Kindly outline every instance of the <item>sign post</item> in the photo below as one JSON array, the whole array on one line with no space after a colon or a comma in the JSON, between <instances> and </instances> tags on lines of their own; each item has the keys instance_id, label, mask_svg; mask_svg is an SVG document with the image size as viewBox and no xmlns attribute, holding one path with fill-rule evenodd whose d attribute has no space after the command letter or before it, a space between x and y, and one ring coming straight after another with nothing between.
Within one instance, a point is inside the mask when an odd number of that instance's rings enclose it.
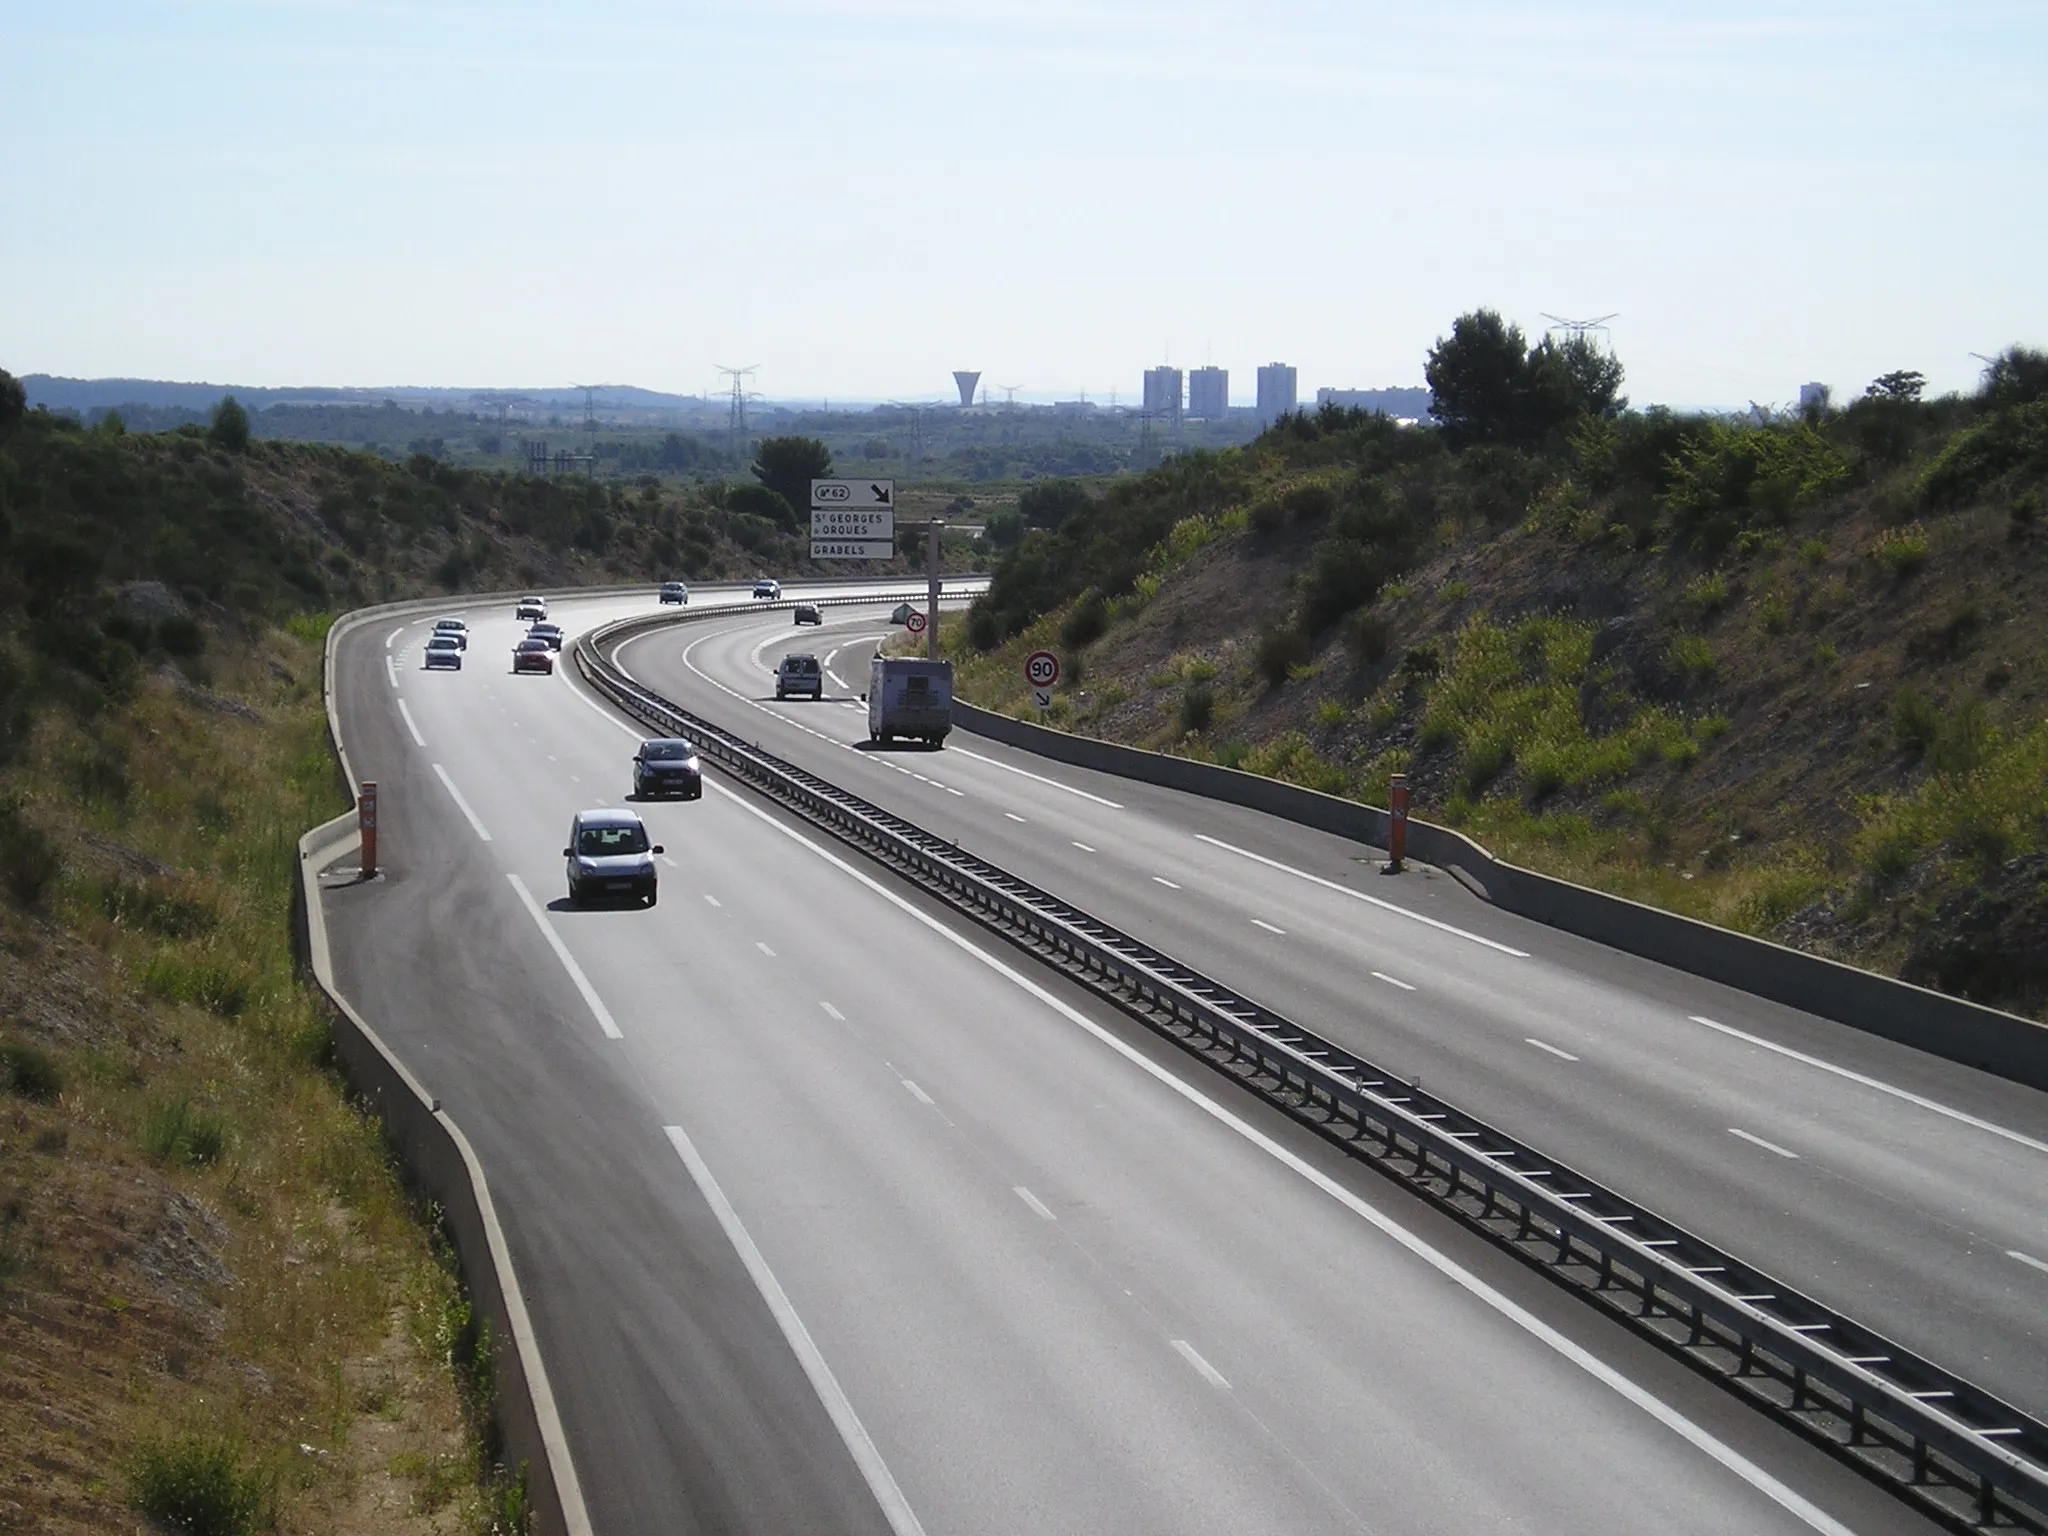
<instances>
[{"instance_id":1,"label":"sign post","mask_svg":"<svg viewBox=\"0 0 2048 1536\"><path fill-rule=\"evenodd\" d=\"M377 829L377 784L373 781L363 781L357 803L359 822L361 857L361 878L366 880L375 877L378 868Z\"/></svg>"},{"instance_id":2,"label":"sign post","mask_svg":"<svg viewBox=\"0 0 2048 1536\"><path fill-rule=\"evenodd\" d=\"M1404 872L1406 826L1408 817L1410 790L1404 774L1393 774L1390 781L1389 836L1389 861L1383 867L1383 873L1399 874Z\"/></svg>"},{"instance_id":3,"label":"sign post","mask_svg":"<svg viewBox=\"0 0 2048 1536\"><path fill-rule=\"evenodd\" d=\"M939 627L938 622L941 586L940 573L940 541L941 523L934 518L928 525L927 557L928 565L928 600L927 659L936 662L939 658Z\"/></svg>"},{"instance_id":4,"label":"sign post","mask_svg":"<svg viewBox=\"0 0 2048 1536\"><path fill-rule=\"evenodd\" d=\"M1023 669L1025 678L1031 689L1033 706L1041 712L1050 709L1053 700L1052 689L1061 674L1059 658L1052 652L1041 650L1032 653L1026 658Z\"/></svg>"},{"instance_id":5,"label":"sign post","mask_svg":"<svg viewBox=\"0 0 2048 1536\"><path fill-rule=\"evenodd\" d=\"M895 556L894 480L833 480L815 479L811 481L811 558L889 560Z\"/></svg>"}]
</instances>

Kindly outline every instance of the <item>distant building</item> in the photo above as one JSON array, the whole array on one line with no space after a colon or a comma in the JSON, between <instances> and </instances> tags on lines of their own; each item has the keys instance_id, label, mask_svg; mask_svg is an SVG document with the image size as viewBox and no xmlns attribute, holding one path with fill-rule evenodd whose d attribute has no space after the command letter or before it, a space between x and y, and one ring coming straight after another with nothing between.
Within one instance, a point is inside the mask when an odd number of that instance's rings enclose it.
<instances>
[{"instance_id":1,"label":"distant building","mask_svg":"<svg viewBox=\"0 0 2048 1536\"><path fill-rule=\"evenodd\" d=\"M1191 370L1187 377L1187 414L1196 419L1219 421L1226 417L1229 405L1228 370L1206 366Z\"/></svg>"},{"instance_id":2,"label":"distant building","mask_svg":"<svg viewBox=\"0 0 2048 1536\"><path fill-rule=\"evenodd\" d=\"M1802 413L1824 413L1828 410L1831 400L1831 387L1824 383L1807 383L1800 386L1799 395L1799 406Z\"/></svg>"},{"instance_id":3,"label":"distant building","mask_svg":"<svg viewBox=\"0 0 2048 1536\"><path fill-rule=\"evenodd\" d=\"M1261 425L1269 425L1279 417L1294 412L1297 406L1297 370L1291 365L1276 362L1259 367L1257 371L1257 409Z\"/></svg>"},{"instance_id":4,"label":"distant building","mask_svg":"<svg viewBox=\"0 0 2048 1536\"><path fill-rule=\"evenodd\" d=\"M979 371L954 371L952 376L960 395L959 403L962 408L974 406L976 390L981 376Z\"/></svg>"},{"instance_id":5,"label":"distant building","mask_svg":"<svg viewBox=\"0 0 2048 1536\"><path fill-rule=\"evenodd\" d=\"M1181 369L1163 365L1145 371L1143 378L1143 411L1149 415L1178 418L1182 412L1183 396L1183 375Z\"/></svg>"},{"instance_id":6,"label":"distant building","mask_svg":"<svg viewBox=\"0 0 2048 1536\"><path fill-rule=\"evenodd\" d=\"M1426 388L1410 387L1389 387L1376 389L1346 389L1318 388L1315 399L1318 407L1326 405L1382 412L1395 419L1420 419L1428 414L1431 401L1430 393Z\"/></svg>"}]
</instances>

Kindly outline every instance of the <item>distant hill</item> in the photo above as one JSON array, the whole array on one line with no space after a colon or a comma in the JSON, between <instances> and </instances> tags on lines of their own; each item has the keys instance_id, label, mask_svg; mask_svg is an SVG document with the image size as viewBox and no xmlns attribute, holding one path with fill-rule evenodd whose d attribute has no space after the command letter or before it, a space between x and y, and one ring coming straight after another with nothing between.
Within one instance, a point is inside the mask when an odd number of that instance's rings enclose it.
<instances>
[{"instance_id":1,"label":"distant hill","mask_svg":"<svg viewBox=\"0 0 2048 1536\"><path fill-rule=\"evenodd\" d=\"M420 386L373 388L314 386L281 388L123 378L77 379L30 373L22 377L29 404L57 412L74 411L83 416L95 410L136 405L206 412L229 393L251 411L279 404L375 406L390 402L402 409L468 410L491 411L500 398L516 397L530 407L581 412L585 402L584 390L568 387L497 390ZM703 397L666 393L633 386L615 386L597 390L594 404L608 416L626 412L698 413L725 410L724 402L708 403Z\"/></svg>"}]
</instances>

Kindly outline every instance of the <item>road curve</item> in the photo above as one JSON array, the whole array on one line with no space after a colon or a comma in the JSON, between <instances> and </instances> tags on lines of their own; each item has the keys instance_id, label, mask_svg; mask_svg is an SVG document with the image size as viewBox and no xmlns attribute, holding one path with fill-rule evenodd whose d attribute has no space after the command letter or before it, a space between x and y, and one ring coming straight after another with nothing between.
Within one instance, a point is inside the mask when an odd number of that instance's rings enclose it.
<instances>
[{"instance_id":1,"label":"road curve","mask_svg":"<svg viewBox=\"0 0 2048 1536\"><path fill-rule=\"evenodd\" d=\"M646 634L620 647L619 662L646 685L1041 885L1463 1107L2040 1415L2048 1415L2048 1129L2048 1095L1502 913L1435 872L1389 881L1358 845L1244 809L1059 764L961 732L944 753L869 751L855 696L883 621L871 610L834 610L826 630L803 643L829 656L843 689L824 704L776 702L761 681L790 636L766 615Z\"/></svg>"},{"instance_id":2,"label":"road curve","mask_svg":"<svg viewBox=\"0 0 2048 1536\"><path fill-rule=\"evenodd\" d=\"M572 679L509 676L510 613L472 609L470 662L461 674L419 670L426 619L355 629L337 648L337 702L358 772L379 782L384 876L323 892L340 984L471 1136L494 1187L598 1531L1231 1531L1370 1530L1926 1531L1904 1507L1100 1005L884 875L713 779L703 801L643 808L666 853L655 909L569 911L561 900L560 838L574 809L623 800L632 733ZM597 600L556 605L571 634L640 605Z\"/></svg>"}]
</instances>

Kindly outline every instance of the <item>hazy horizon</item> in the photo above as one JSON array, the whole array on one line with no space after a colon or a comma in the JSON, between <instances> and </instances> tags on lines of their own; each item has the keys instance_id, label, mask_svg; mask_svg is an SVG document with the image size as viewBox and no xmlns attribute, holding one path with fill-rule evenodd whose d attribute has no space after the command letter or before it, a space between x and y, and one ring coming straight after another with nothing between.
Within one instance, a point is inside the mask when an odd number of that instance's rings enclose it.
<instances>
[{"instance_id":1,"label":"hazy horizon","mask_svg":"<svg viewBox=\"0 0 2048 1536\"><path fill-rule=\"evenodd\" d=\"M1150 364L1228 366L1234 403L1247 403L1259 363L1293 362L1302 390L1408 386L1456 314L1485 304L1539 333L1545 317L1607 314L1638 403L1786 402L1810 379L1849 394L1889 368L1920 368L1934 391L1971 387L1981 353L2048 339L2042 159L2048 116L2038 84L2048 13L2019 5L1748 5L1701 20L1679 5L1465 5L1414 14L1382 5L1107 4L772 3L735 10L619 3L573 15L525 3L414 10L367 0L233 0L153 6L90 0L48 12L12 7L0 73L21 146L0 169L11 234L1 255L0 365L16 373L392 390L394 378L463 380L456 388L539 388L535 380L608 380L681 395L719 394L715 364L760 365L752 386L770 400L945 399L951 368L980 368L991 397L1131 399Z\"/></svg>"}]
</instances>

